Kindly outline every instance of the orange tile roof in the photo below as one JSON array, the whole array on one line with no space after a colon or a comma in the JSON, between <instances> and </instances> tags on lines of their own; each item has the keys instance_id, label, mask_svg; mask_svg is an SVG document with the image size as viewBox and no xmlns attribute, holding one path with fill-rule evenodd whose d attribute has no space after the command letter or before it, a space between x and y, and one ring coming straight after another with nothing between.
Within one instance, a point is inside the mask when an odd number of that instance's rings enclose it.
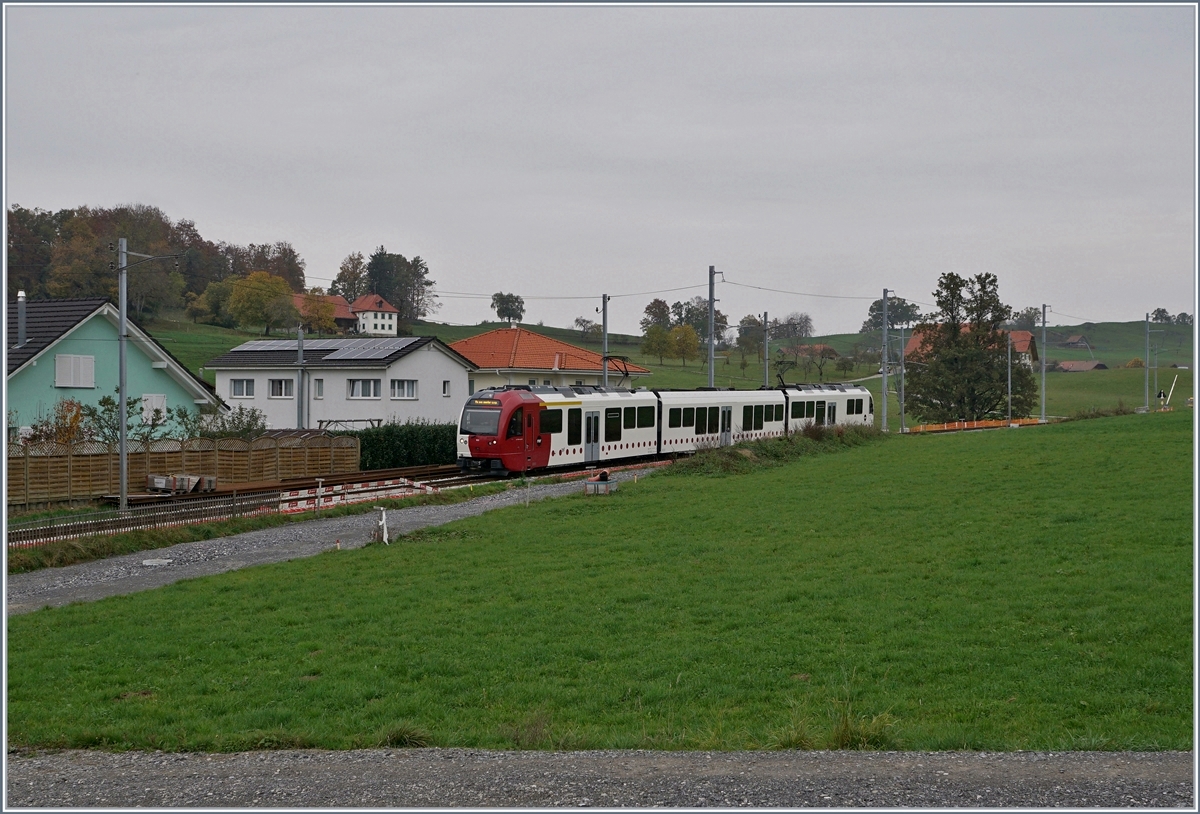
<instances>
[{"instance_id":1,"label":"orange tile roof","mask_svg":"<svg viewBox=\"0 0 1200 814\"><path fill-rule=\"evenodd\" d=\"M399 313L397 309L380 296L374 293L361 295L350 306L350 310L356 313L363 311L377 311L382 312Z\"/></svg>"},{"instance_id":2,"label":"orange tile roof","mask_svg":"<svg viewBox=\"0 0 1200 814\"><path fill-rule=\"evenodd\" d=\"M1030 331L1020 330L1011 331L1014 353L1031 353L1033 359L1037 358L1036 346L1033 335ZM923 331L914 331L905 345L904 352L906 356L911 356L918 352L923 338ZM969 325L963 325L960 329L964 332L969 330Z\"/></svg>"},{"instance_id":3,"label":"orange tile roof","mask_svg":"<svg viewBox=\"0 0 1200 814\"><path fill-rule=\"evenodd\" d=\"M352 320L356 319L355 315L351 312L350 307L345 298L339 295L323 295L318 298L333 304L334 308L333 319L339 319ZM300 294L293 294L293 303L296 308L301 314L305 314L305 298L310 295Z\"/></svg>"},{"instance_id":4,"label":"orange tile roof","mask_svg":"<svg viewBox=\"0 0 1200 814\"><path fill-rule=\"evenodd\" d=\"M452 343L450 347L481 369L593 372L601 373L601 354L519 328L507 328L494 330ZM626 366L631 374L649 374L649 370L631 363ZM609 359L609 372L622 373L619 363Z\"/></svg>"}]
</instances>

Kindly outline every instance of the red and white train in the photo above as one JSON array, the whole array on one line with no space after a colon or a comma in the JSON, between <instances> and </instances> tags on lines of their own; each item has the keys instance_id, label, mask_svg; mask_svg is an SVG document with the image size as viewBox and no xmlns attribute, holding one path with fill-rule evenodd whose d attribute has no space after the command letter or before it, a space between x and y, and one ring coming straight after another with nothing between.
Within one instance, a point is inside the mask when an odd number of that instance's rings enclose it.
<instances>
[{"instance_id":1,"label":"red and white train","mask_svg":"<svg viewBox=\"0 0 1200 814\"><path fill-rule=\"evenodd\" d=\"M511 386L479 391L466 402L460 418L456 462L463 470L482 469L497 473L518 473L565 466L602 465L671 453L689 453L701 448L730 445L740 441L786 435L801 430L807 422L822 425L873 425L873 396L862 386L829 383L820 385L793 385L767 390L659 390L588 387Z\"/></svg>"}]
</instances>

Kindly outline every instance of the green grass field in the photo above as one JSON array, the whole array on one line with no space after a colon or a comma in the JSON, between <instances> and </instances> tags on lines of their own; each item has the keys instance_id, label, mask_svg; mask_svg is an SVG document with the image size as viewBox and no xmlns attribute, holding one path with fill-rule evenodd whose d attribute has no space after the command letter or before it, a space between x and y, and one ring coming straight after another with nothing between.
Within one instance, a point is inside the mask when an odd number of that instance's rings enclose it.
<instances>
[{"instance_id":1,"label":"green grass field","mask_svg":"<svg viewBox=\"0 0 1200 814\"><path fill-rule=\"evenodd\" d=\"M8 619L8 745L224 750L254 747L409 745L558 748L640 748L1171 749L1192 749L1192 413L1183 412L1080 421L1013 431L890 438L728 477L663 472L604 499L579 496L505 509L377 546L178 583L159 590Z\"/></svg>"}]
</instances>

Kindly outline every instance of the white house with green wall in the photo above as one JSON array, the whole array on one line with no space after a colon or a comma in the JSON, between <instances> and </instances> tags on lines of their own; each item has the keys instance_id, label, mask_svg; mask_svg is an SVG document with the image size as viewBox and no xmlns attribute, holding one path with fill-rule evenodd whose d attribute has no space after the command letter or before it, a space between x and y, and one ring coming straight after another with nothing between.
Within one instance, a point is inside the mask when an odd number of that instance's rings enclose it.
<instances>
[{"instance_id":1,"label":"white house with green wall","mask_svg":"<svg viewBox=\"0 0 1200 814\"><path fill-rule=\"evenodd\" d=\"M104 395L114 396L119 381L118 342L119 311L111 302L102 298L41 300L25 302L23 293L15 300L8 300L6 348L7 374L4 405L10 429L29 427L39 416L50 414L59 400L72 399L86 405L95 405ZM130 321L127 345L127 398L141 398L144 411L184 406L197 411L202 405L225 408L210 386L189 371L146 332Z\"/></svg>"}]
</instances>

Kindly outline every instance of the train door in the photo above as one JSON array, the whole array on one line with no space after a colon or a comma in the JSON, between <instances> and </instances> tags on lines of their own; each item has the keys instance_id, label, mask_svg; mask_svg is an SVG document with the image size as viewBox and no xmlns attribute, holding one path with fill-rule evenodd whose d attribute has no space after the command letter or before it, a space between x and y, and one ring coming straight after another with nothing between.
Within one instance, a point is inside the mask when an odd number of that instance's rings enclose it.
<instances>
[{"instance_id":1,"label":"train door","mask_svg":"<svg viewBox=\"0 0 1200 814\"><path fill-rule=\"evenodd\" d=\"M827 413L826 422L828 425L832 425L836 424L836 402L831 400L827 405Z\"/></svg>"},{"instance_id":2,"label":"train door","mask_svg":"<svg viewBox=\"0 0 1200 814\"><path fill-rule=\"evenodd\" d=\"M720 446L729 446L732 442L731 434L732 418L732 406L722 406L720 416Z\"/></svg>"},{"instance_id":3,"label":"train door","mask_svg":"<svg viewBox=\"0 0 1200 814\"><path fill-rule=\"evenodd\" d=\"M594 463L599 461L600 453L600 411L587 411L585 415L585 442L584 446L585 458L585 463Z\"/></svg>"}]
</instances>

